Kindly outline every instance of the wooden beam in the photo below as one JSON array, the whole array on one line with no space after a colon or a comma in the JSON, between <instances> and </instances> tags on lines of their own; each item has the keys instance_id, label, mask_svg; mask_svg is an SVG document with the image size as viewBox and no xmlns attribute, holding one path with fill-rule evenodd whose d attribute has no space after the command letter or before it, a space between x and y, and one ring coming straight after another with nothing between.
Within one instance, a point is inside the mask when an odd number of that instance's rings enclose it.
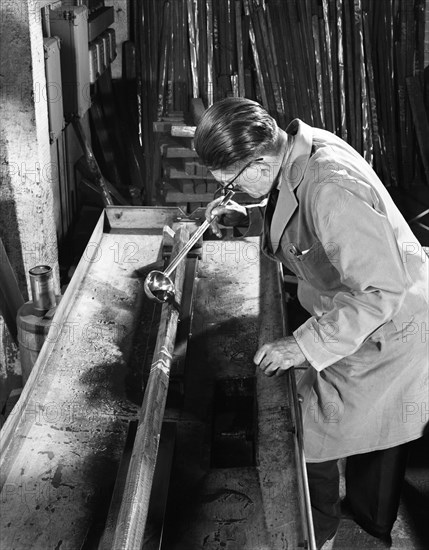
<instances>
[{"instance_id":1,"label":"wooden beam","mask_svg":"<svg viewBox=\"0 0 429 550\"><path fill-rule=\"evenodd\" d=\"M129 468L113 541L112 548L117 550L141 548L143 541L156 462L164 412L168 389L170 372L174 349L179 315L177 306L181 301L182 289L184 281L185 263L181 262L175 272L176 304L164 304L162 310L154 357L141 409L135 442ZM186 226L180 228L177 233L171 259L177 255L189 239L189 232Z\"/></svg>"},{"instance_id":2,"label":"wooden beam","mask_svg":"<svg viewBox=\"0 0 429 550\"><path fill-rule=\"evenodd\" d=\"M195 132L196 128L195 126L189 126L173 124L171 127L171 134L172 136L181 137L190 137L190 138L194 137Z\"/></svg>"}]
</instances>

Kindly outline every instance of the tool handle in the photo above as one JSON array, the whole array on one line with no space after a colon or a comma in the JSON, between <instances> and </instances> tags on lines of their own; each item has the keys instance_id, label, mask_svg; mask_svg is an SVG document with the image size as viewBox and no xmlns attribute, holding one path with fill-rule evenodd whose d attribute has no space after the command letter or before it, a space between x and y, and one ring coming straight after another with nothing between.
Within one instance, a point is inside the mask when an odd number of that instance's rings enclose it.
<instances>
[{"instance_id":1,"label":"tool handle","mask_svg":"<svg viewBox=\"0 0 429 550\"><path fill-rule=\"evenodd\" d=\"M216 217L216 216L210 221L205 220L203 224L198 228L180 252L169 265L163 273L168 277L169 277L183 258L184 258L194 245L198 241L208 228L212 224ZM216 206L223 206L227 204L235 193L235 190L231 190L224 196L223 200Z\"/></svg>"}]
</instances>

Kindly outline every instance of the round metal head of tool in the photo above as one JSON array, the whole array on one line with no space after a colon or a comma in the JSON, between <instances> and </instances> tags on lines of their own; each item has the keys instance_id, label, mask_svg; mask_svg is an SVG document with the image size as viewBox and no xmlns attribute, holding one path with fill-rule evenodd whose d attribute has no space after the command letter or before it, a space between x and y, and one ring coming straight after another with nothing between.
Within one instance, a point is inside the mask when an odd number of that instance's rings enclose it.
<instances>
[{"instance_id":1,"label":"round metal head of tool","mask_svg":"<svg viewBox=\"0 0 429 550\"><path fill-rule=\"evenodd\" d=\"M144 284L144 289L147 297L150 299L159 303L172 302L175 296L175 288L171 279L162 272L154 270L149 273L146 278Z\"/></svg>"}]
</instances>

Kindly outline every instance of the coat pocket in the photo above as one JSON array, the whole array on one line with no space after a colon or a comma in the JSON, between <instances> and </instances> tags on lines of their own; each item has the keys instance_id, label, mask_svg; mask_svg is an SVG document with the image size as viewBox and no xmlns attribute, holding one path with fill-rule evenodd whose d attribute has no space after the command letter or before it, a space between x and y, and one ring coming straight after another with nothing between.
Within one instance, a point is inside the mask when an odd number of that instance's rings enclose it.
<instances>
[{"instance_id":1,"label":"coat pocket","mask_svg":"<svg viewBox=\"0 0 429 550\"><path fill-rule=\"evenodd\" d=\"M311 247L302 249L294 243L290 242L282 247L282 253L286 257L288 266L300 277L310 283L313 287L321 290L338 288L341 284L339 273L334 267L336 259L336 252L334 243L330 243L323 245L319 242L314 243Z\"/></svg>"}]
</instances>

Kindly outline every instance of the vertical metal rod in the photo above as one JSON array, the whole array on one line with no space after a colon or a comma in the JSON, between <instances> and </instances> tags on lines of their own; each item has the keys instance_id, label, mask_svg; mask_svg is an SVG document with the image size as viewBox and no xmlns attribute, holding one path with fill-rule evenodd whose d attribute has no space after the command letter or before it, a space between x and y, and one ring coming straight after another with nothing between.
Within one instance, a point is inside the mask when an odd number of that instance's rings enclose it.
<instances>
[{"instance_id":1,"label":"vertical metal rod","mask_svg":"<svg viewBox=\"0 0 429 550\"><path fill-rule=\"evenodd\" d=\"M301 473L302 490L303 498L303 511L305 518L308 540L308 550L317 550L312 513L311 503L304 449L302 413L297 391L295 375L293 369L289 369L286 374L291 398L296 431L295 435L297 444L297 454L298 468ZM282 265L278 263L278 281L281 297L281 303L283 323L283 332L284 336L289 335L285 306L286 303L285 298Z\"/></svg>"}]
</instances>

